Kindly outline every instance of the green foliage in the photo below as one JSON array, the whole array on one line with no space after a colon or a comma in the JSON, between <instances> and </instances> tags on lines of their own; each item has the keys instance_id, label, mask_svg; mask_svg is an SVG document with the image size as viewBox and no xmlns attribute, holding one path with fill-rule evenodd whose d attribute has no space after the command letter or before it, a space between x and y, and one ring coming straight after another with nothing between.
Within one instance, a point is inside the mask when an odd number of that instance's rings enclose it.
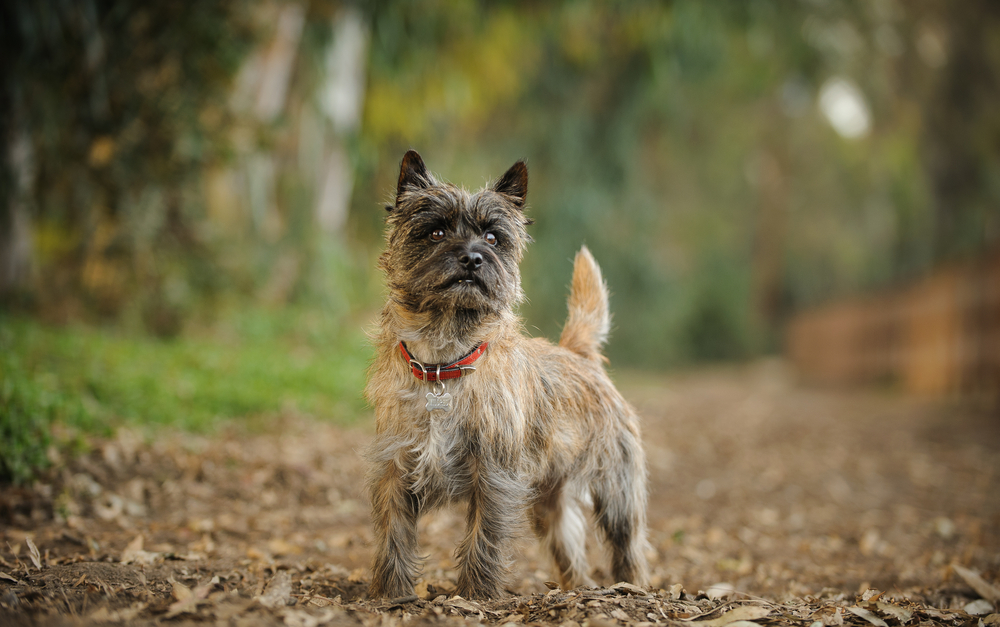
<instances>
[{"instance_id":1,"label":"green foliage","mask_svg":"<svg viewBox=\"0 0 1000 627\"><path fill-rule=\"evenodd\" d=\"M529 328L554 338L563 321L572 254L585 242L594 252L612 289L616 326L609 349L611 361L655 367L708 358L735 358L777 348L782 322L792 308L909 277L952 255L980 250L1000 236L999 187L985 182L997 157L996 115L985 108L998 97L994 83L972 79L967 67L1000 67L997 48L988 43L1000 28L1000 14L983 1L946 5L859 2L791 3L769 0L729 3L678 2L566 3L494 6L462 0L437 0L425 3L378 3L372 11L371 94L363 137L373 166L368 194L355 204L367 217L378 193L391 188L399 156L407 146L420 149L431 168L474 188L518 158L527 158L531 172L529 210L537 221L522 273L530 303L523 309ZM842 138L820 114L819 88L833 76L857 83L872 112L872 133L857 139ZM517 28L497 46L491 36L512 22ZM969 132L994 142L957 140ZM465 71L466 58L489 70Z\"/></svg>"},{"instance_id":2,"label":"green foliage","mask_svg":"<svg viewBox=\"0 0 1000 627\"><path fill-rule=\"evenodd\" d=\"M185 393L209 414L246 411L281 393L257 393L254 385L228 391L228 379L280 381L302 399L311 398L297 378L272 370L226 365L230 349L250 364L264 361L246 345L210 342L200 358L189 355L200 328L225 323L219 307L321 306L339 324L377 306L381 280L374 268L381 242L382 204L395 185L399 157L410 146L421 151L431 168L458 184L476 188L524 157L532 170L528 210L536 220L522 273L529 300L522 313L531 331L555 338L565 318L565 294L574 253L585 242L597 256L611 288L616 325L608 351L613 363L656 368L707 359L737 359L777 348L783 321L793 308L917 275L936 263L981 249L1000 238L996 82L977 79L997 74L1000 12L982 0L954 3L748 0L744 2L486 3L470 0L361 2L368 42L361 127L337 130L321 103L344 6L336 3L255 3L233 0L196 5L85 0L79 3L12 2L0 21L4 88L0 123L31 146L31 167L6 168L1 183L30 178L25 203L34 260L33 310L57 319L100 320L178 340L118 349L87 367L119 381L74 382L99 406L161 422L186 409ZM255 113L263 58L274 60L280 13L290 7L304 10L301 36L284 42L296 53L287 73L287 96L274 116ZM862 137L842 138L824 118L817 103L822 84L834 77L856 84L871 111L871 132ZM354 173L350 209L341 232L325 236L317 227L317 203L337 155L346 155ZM157 385L119 365L151 359L160 354L182 393L172 401L143 402ZM0 229L13 221L2 204Z\"/></svg>"},{"instance_id":3,"label":"green foliage","mask_svg":"<svg viewBox=\"0 0 1000 627\"><path fill-rule=\"evenodd\" d=\"M141 309L152 331L166 335L178 332L192 291L201 296L219 291L218 275L204 268L217 265L220 250L198 222L205 205L193 198L205 168L224 161L233 153L235 115L226 105L230 81L254 41L256 26L248 16L248 3L238 0L190 4L89 0L74 3L13 1L0 10L0 67L3 71L0 126L5 141L23 136L29 142L20 167L32 176L24 205L31 211L35 264L49 280L35 282L31 296L36 305L47 309L70 308L112 320L131 307ZM9 193L4 193L0 216L8 210Z\"/></svg>"},{"instance_id":4,"label":"green foliage","mask_svg":"<svg viewBox=\"0 0 1000 627\"><path fill-rule=\"evenodd\" d=\"M368 356L367 342L359 327L345 327L316 310L279 313L251 310L227 316L212 329L169 340L84 327L52 328L24 319L0 318L0 389L4 397L0 425L4 477L23 481L34 468L45 466L45 450L53 441L53 429L100 433L121 424L168 426L194 430L207 430L236 419L252 426L257 421L278 419L286 412L300 412L348 425L365 412L361 395Z\"/></svg>"},{"instance_id":5,"label":"green foliage","mask_svg":"<svg viewBox=\"0 0 1000 627\"><path fill-rule=\"evenodd\" d=\"M96 426L78 398L62 389L52 377L26 370L21 363L21 357L4 337L9 331L0 328L0 482L21 483L30 479L36 470L49 465L48 448L56 444L52 433L57 424L64 432L66 427L92 429Z\"/></svg>"}]
</instances>

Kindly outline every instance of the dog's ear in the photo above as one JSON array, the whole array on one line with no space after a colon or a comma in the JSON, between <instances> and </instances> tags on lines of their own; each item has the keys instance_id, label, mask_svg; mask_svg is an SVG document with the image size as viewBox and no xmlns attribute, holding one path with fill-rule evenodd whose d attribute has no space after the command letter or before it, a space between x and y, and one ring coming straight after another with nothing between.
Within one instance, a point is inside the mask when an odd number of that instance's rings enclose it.
<instances>
[{"instance_id":1,"label":"dog's ear","mask_svg":"<svg viewBox=\"0 0 1000 627\"><path fill-rule=\"evenodd\" d=\"M511 199L517 207L523 208L526 198L528 182L528 173L526 164L519 160L504 173L492 186L493 191L504 195Z\"/></svg>"},{"instance_id":2,"label":"dog's ear","mask_svg":"<svg viewBox=\"0 0 1000 627\"><path fill-rule=\"evenodd\" d=\"M413 190L426 189L432 185L433 181L426 169L421 157L416 151L411 149L404 156L401 163L397 189L396 202L395 206L399 205L401 195L406 191ZM391 211L394 207L387 207Z\"/></svg>"}]
</instances>

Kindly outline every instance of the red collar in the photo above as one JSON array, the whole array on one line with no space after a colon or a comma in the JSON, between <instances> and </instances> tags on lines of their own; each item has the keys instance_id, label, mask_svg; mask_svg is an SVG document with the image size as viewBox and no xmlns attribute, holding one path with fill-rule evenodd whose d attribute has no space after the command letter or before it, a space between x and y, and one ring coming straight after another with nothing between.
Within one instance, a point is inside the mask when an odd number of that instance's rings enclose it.
<instances>
[{"instance_id":1,"label":"red collar","mask_svg":"<svg viewBox=\"0 0 1000 627\"><path fill-rule=\"evenodd\" d=\"M400 340L399 345L403 358L410 366L415 377L426 382L432 382L458 378L476 371L472 364L484 354L488 346L488 342L483 343L466 356L450 364L424 364L413 358L408 351L404 343Z\"/></svg>"}]
</instances>

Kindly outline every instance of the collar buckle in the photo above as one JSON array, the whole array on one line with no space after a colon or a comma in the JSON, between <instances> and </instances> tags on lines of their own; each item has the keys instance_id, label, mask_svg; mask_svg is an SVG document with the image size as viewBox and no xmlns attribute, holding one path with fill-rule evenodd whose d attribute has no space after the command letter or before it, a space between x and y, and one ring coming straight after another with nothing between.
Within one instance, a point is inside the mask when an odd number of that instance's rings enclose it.
<instances>
[{"instance_id":1,"label":"collar buckle","mask_svg":"<svg viewBox=\"0 0 1000 627\"><path fill-rule=\"evenodd\" d=\"M469 375L476 371L476 367L471 365L484 354L488 346L487 341L481 344L468 354L451 364L425 364L414 358L409 352L404 343L400 340L399 346L403 358L410 367L414 376L424 382L440 382L444 379L459 378Z\"/></svg>"}]
</instances>

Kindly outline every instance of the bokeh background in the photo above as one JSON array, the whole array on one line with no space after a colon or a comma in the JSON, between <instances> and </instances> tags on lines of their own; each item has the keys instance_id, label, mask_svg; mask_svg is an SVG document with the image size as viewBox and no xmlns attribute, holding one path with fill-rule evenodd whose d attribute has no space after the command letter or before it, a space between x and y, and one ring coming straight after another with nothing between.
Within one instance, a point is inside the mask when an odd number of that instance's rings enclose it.
<instances>
[{"instance_id":1,"label":"bokeh background","mask_svg":"<svg viewBox=\"0 0 1000 627\"><path fill-rule=\"evenodd\" d=\"M409 2L180 2L13 0L0 9L0 124L3 162L0 213L0 352L4 477L19 479L52 460L50 444L125 421L204 427L229 418L266 421L291 410L350 422L366 415L360 395L368 354L364 335L381 303L382 278L375 269L385 211L405 149L416 148L432 170L451 182L477 189L522 157L529 164L533 243L523 264L527 331L555 338L563 321L572 256L583 242L596 254L611 287L615 326L608 352L616 372L666 369L784 354L805 378L824 383L869 383L930 395L996 395L1000 379L1000 6L987 0L749 0L745 2L479 2L468 0Z\"/></svg>"}]
</instances>

